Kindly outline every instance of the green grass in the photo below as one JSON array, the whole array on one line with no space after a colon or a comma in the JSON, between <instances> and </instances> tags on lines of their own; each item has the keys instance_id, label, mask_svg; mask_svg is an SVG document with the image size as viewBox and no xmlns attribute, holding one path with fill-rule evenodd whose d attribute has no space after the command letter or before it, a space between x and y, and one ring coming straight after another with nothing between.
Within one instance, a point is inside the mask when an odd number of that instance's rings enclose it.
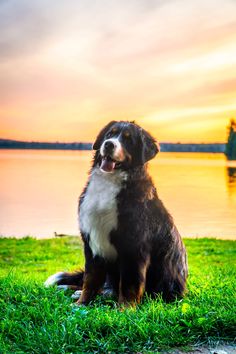
<instances>
[{"instance_id":1,"label":"green grass","mask_svg":"<svg viewBox=\"0 0 236 354\"><path fill-rule=\"evenodd\" d=\"M73 270L83 265L82 245L78 238L68 237L62 239L38 240L27 238L19 240L13 239L0 239L0 353L78 353L91 352L102 353L113 352L117 353L128 352L135 353L139 352L146 353L176 347L183 347L204 343L213 344L219 341L233 342L236 325L235 313L236 293L235 285L236 243L232 241L225 241L209 239L184 240L188 253L190 273L188 281L188 293L184 299L171 304L166 304L160 299L154 300L146 299L135 309L127 309L122 312L111 299L107 300L99 298L91 305L87 307L74 307L70 292L65 293L55 288L44 288L43 281L52 273L63 270Z\"/></svg>"}]
</instances>

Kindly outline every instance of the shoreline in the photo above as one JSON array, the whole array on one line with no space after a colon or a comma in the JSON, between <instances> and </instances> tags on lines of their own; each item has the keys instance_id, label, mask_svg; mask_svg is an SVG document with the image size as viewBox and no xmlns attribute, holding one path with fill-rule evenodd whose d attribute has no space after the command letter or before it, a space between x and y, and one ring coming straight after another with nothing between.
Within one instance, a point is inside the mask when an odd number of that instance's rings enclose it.
<instances>
[{"instance_id":1,"label":"shoreline","mask_svg":"<svg viewBox=\"0 0 236 354\"><path fill-rule=\"evenodd\" d=\"M56 142L44 142L30 141L32 142L24 141L19 141L8 139L0 139L0 149L26 149L43 150L76 150L87 151L92 150L92 142L74 142L70 143ZM221 153L225 153L226 149L226 143L184 143L176 142L178 143L164 142L160 142L159 144L162 152L192 152Z\"/></svg>"},{"instance_id":2,"label":"shoreline","mask_svg":"<svg viewBox=\"0 0 236 354\"><path fill-rule=\"evenodd\" d=\"M1 235L0 233L0 239L20 240L31 239L39 241L37 240L52 240L57 239L70 237L71 238L81 238L80 234L76 235L68 234L59 234L56 236L47 236L43 237L32 235L15 236ZM234 236L199 236L195 235L197 236L182 236L180 237L184 240L208 240L227 241L236 241L236 235Z\"/></svg>"}]
</instances>

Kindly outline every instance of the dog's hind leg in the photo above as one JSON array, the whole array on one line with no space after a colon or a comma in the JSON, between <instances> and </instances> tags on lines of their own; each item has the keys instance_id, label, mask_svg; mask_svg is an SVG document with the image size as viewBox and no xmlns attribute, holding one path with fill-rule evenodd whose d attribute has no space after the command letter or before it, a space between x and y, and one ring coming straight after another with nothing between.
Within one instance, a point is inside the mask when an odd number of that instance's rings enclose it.
<instances>
[{"instance_id":1,"label":"dog's hind leg","mask_svg":"<svg viewBox=\"0 0 236 354\"><path fill-rule=\"evenodd\" d=\"M183 296L185 291L187 274L188 274L187 268L187 264L186 253L184 247L179 248L174 248L164 257L158 257L151 261L151 263L147 273L146 290L147 294L153 298L157 297L157 294L161 294L163 299L167 302L173 301L175 299Z\"/></svg>"}]
</instances>

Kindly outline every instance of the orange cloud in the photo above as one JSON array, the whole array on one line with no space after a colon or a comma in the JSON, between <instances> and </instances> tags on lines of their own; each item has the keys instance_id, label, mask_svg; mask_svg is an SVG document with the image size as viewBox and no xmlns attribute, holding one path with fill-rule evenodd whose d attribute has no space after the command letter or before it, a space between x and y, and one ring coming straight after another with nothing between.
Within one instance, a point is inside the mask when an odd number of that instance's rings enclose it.
<instances>
[{"instance_id":1,"label":"orange cloud","mask_svg":"<svg viewBox=\"0 0 236 354\"><path fill-rule=\"evenodd\" d=\"M44 0L32 2L28 0L20 3L15 0L2 3L0 71L0 116L1 126L0 137L30 140L91 141L103 124L112 119L135 119L149 129L163 141L226 141L225 127L230 117L235 116L236 50L236 23L235 19L236 3L229 0L204 0L186 2L175 0L152 4L144 0L127 2L121 1L116 3L103 0L98 3L83 0L79 2L69 3L65 0L58 3L54 0L49 3Z\"/></svg>"}]
</instances>

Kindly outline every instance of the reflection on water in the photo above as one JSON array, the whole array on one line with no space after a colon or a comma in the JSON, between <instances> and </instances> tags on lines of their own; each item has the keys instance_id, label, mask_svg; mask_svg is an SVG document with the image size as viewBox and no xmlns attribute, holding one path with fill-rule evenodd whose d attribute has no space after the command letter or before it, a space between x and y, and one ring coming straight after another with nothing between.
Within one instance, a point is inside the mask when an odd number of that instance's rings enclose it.
<instances>
[{"instance_id":1,"label":"reflection on water","mask_svg":"<svg viewBox=\"0 0 236 354\"><path fill-rule=\"evenodd\" d=\"M231 184L235 184L236 182L236 167L227 167L228 179L228 183Z\"/></svg>"},{"instance_id":2,"label":"reflection on water","mask_svg":"<svg viewBox=\"0 0 236 354\"><path fill-rule=\"evenodd\" d=\"M8 236L23 236L29 234L41 237L52 237L55 231L59 234L78 234L77 217L77 200L87 180L87 172L90 168L91 152L80 151L12 150L0 150L1 183L0 188L1 208L0 219L0 234ZM234 239L236 235L236 162L226 161L224 154L172 153L160 153L150 164L150 172L157 187L158 193L163 202L174 217L176 223L182 235L190 237L201 236L228 238Z\"/></svg>"},{"instance_id":3,"label":"reflection on water","mask_svg":"<svg viewBox=\"0 0 236 354\"><path fill-rule=\"evenodd\" d=\"M227 177L228 189L229 195L233 197L235 195L236 197L236 167L228 166L227 167Z\"/></svg>"}]
</instances>

